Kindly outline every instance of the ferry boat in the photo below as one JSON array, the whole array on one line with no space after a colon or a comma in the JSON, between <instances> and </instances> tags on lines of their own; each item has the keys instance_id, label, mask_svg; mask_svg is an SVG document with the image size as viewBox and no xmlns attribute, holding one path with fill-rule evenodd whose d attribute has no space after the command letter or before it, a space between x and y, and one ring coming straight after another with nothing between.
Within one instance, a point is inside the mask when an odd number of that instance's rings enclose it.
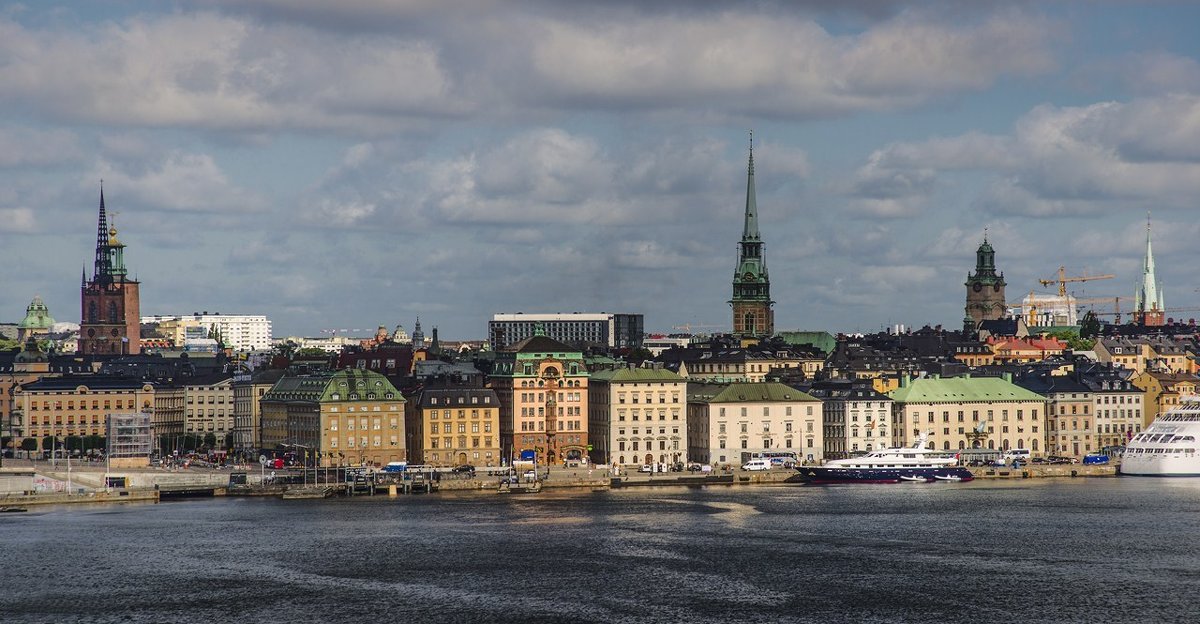
<instances>
[{"instance_id":1,"label":"ferry boat","mask_svg":"<svg viewBox=\"0 0 1200 624\"><path fill-rule=\"evenodd\" d=\"M1196 441L1200 435L1200 396L1186 396L1181 398L1179 405L1159 415L1147 429L1133 436L1127 444L1117 474L1131 476L1192 477L1200 476L1200 456L1197 452L1200 446Z\"/></svg>"},{"instance_id":2,"label":"ferry boat","mask_svg":"<svg viewBox=\"0 0 1200 624\"><path fill-rule=\"evenodd\" d=\"M800 481L816 484L861 483L898 483L902 481L971 481L974 477L970 471L958 465L958 456L950 452L925 448L930 433L926 432L919 437L912 446L876 450L855 458L831 460L820 466L797 466Z\"/></svg>"}]
</instances>

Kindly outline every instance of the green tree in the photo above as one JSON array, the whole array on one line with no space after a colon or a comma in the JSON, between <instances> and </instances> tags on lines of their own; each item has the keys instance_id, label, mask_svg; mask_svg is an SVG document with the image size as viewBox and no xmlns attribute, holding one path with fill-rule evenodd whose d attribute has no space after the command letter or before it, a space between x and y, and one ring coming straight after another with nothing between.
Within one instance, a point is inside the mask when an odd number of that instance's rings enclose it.
<instances>
[{"instance_id":1,"label":"green tree","mask_svg":"<svg viewBox=\"0 0 1200 624\"><path fill-rule=\"evenodd\" d=\"M1058 330L1047 334L1052 337L1057 338L1067 343L1068 347L1073 351L1086 351L1091 350L1095 344L1095 339L1082 338L1079 333L1072 330Z\"/></svg>"},{"instance_id":2,"label":"green tree","mask_svg":"<svg viewBox=\"0 0 1200 624\"><path fill-rule=\"evenodd\" d=\"M27 437L22 440L20 446L21 450L25 451L27 458L29 453L37 451L38 447L38 439L31 437Z\"/></svg>"},{"instance_id":3,"label":"green tree","mask_svg":"<svg viewBox=\"0 0 1200 624\"><path fill-rule=\"evenodd\" d=\"M1099 319L1094 311L1090 310L1084 314L1080 327L1079 336L1086 339L1090 339L1095 337L1101 332L1101 324Z\"/></svg>"},{"instance_id":4,"label":"green tree","mask_svg":"<svg viewBox=\"0 0 1200 624\"><path fill-rule=\"evenodd\" d=\"M215 447L217 442L214 433L209 432L204 436L203 441L204 446L210 449Z\"/></svg>"}]
</instances>

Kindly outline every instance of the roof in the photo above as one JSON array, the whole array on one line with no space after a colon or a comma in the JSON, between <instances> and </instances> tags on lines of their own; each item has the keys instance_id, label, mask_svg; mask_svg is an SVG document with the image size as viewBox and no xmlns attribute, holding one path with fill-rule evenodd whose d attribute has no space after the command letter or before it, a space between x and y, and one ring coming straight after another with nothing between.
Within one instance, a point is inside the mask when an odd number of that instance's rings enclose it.
<instances>
[{"instance_id":1,"label":"roof","mask_svg":"<svg viewBox=\"0 0 1200 624\"><path fill-rule=\"evenodd\" d=\"M262 401L283 402L324 403L342 401L387 400L404 401L402 395L384 375L368 370L342 370L329 374L290 376L284 376L263 396Z\"/></svg>"},{"instance_id":2,"label":"roof","mask_svg":"<svg viewBox=\"0 0 1200 624\"><path fill-rule=\"evenodd\" d=\"M828 332L822 331L780 331L775 335L790 345L809 345L818 349L827 354L833 351L836 346L836 338Z\"/></svg>"},{"instance_id":3,"label":"roof","mask_svg":"<svg viewBox=\"0 0 1200 624\"><path fill-rule=\"evenodd\" d=\"M58 377L44 377L36 381L22 385L22 389L27 392L35 392L74 390L81 385L93 390L139 390L149 383L138 378L128 377L119 377L103 375L65 375Z\"/></svg>"},{"instance_id":4,"label":"roof","mask_svg":"<svg viewBox=\"0 0 1200 624\"><path fill-rule=\"evenodd\" d=\"M624 367L619 369L602 371L592 374L592 379L601 382L686 382L686 379L675 373L664 368L639 367L635 368Z\"/></svg>"},{"instance_id":5,"label":"roof","mask_svg":"<svg viewBox=\"0 0 1200 624\"><path fill-rule=\"evenodd\" d=\"M491 389L457 387L459 388L451 388L424 389L420 394L419 403L422 408L463 407L472 406L479 408L500 407L500 401L495 391ZM472 398L477 399L475 403L470 402ZM436 399L436 403L432 400Z\"/></svg>"},{"instance_id":6,"label":"roof","mask_svg":"<svg viewBox=\"0 0 1200 624\"><path fill-rule=\"evenodd\" d=\"M737 383L731 384L707 402L714 403L757 402L811 401L815 402L820 400L812 396L778 382L760 382L758 383Z\"/></svg>"},{"instance_id":7,"label":"roof","mask_svg":"<svg viewBox=\"0 0 1200 624\"><path fill-rule=\"evenodd\" d=\"M580 350L543 335L535 334L535 335L525 339L513 345L505 350L520 353L553 353L574 354L581 356Z\"/></svg>"},{"instance_id":8,"label":"roof","mask_svg":"<svg viewBox=\"0 0 1200 624\"><path fill-rule=\"evenodd\" d=\"M1012 401L1032 401L1045 402L1046 398L998 377L979 377L965 376L952 378L928 377L915 379L888 394L894 401L912 403L950 403Z\"/></svg>"}]
</instances>

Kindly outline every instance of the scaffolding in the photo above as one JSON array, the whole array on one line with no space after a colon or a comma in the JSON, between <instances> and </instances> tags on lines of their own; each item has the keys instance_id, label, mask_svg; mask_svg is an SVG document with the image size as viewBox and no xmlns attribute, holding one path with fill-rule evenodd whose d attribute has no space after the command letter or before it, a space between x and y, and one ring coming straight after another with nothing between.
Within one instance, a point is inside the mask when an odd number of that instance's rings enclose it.
<instances>
[{"instance_id":1,"label":"scaffolding","mask_svg":"<svg viewBox=\"0 0 1200 624\"><path fill-rule=\"evenodd\" d=\"M107 417L107 453L110 466L117 467L141 467L148 466L153 445L153 438L151 426L151 414L144 412L136 413L110 414Z\"/></svg>"}]
</instances>

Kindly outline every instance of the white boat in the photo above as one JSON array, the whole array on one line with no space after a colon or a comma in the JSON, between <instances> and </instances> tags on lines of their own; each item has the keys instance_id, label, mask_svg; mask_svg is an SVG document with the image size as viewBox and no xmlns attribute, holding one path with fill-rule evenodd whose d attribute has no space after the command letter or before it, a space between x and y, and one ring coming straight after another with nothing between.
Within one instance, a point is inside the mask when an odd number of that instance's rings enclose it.
<instances>
[{"instance_id":1,"label":"white boat","mask_svg":"<svg viewBox=\"0 0 1200 624\"><path fill-rule=\"evenodd\" d=\"M878 449L859 457L830 460L822 466L797 466L798 476L801 482L820 484L861 483L898 483L902 481L928 481L935 478L952 476L959 481L969 481L973 479L972 473L959 465L958 457L954 452L925 448L931 432L926 432L918 437L912 446L907 447Z\"/></svg>"},{"instance_id":2,"label":"white boat","mask_svg":"<svg viewBox=\"0 0 1200 624\"><path fill-rule=\"evenodd\" d=\"M1134 436L1126 446L1118 470L1120 475L1135 476L1193 477L1200 476L1200 445L1197 441L1200 436L1200 396L1186 396L1181 398L1179 405L1159 415L1148 428Z\"/></svg>"},{"instance_id":3,"label":"white boat","mask_svg":"<svg viewBox=\"0 0 1200 624\"><path fill-rule=\"evenodd\" d=\"M962 481L962 477L955 475L934 475L935 479L943 481Z\"/></svg>"}]
</instances>

